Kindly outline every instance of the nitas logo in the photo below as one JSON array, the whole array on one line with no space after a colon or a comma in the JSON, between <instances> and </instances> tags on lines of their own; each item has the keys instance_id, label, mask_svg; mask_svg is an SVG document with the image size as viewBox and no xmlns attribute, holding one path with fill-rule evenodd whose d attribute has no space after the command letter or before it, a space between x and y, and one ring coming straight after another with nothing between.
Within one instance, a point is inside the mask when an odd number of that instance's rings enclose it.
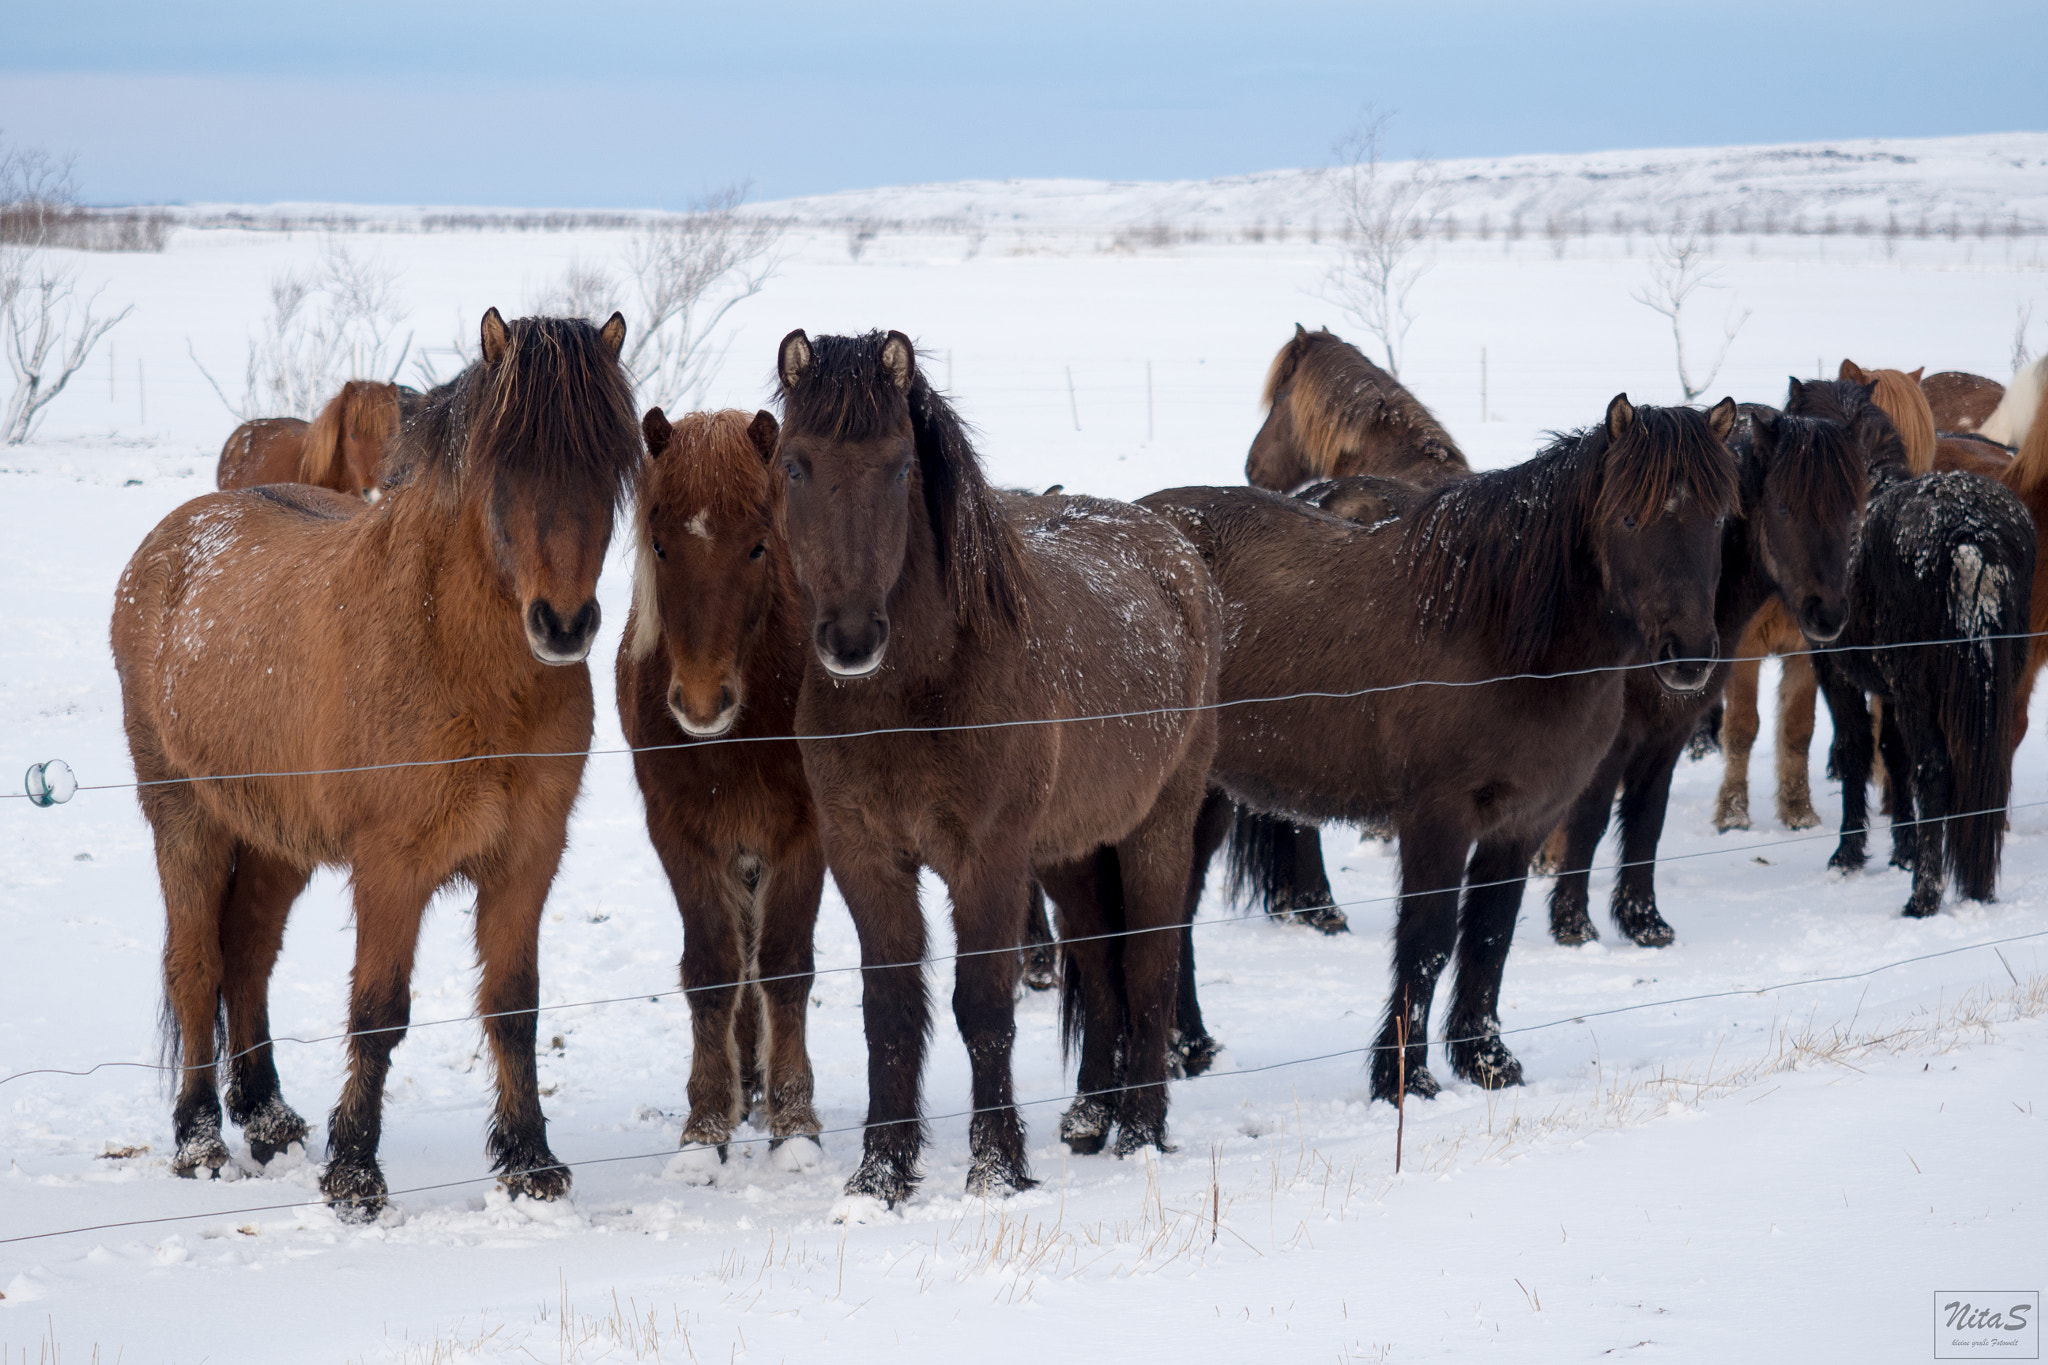
<instances>
[{"instance_id":1,"label":"nitas logo","mask_svg":"<svg viewBox=\"0 0 2048 1365\"><path fill-rule=\"evenodd\" d=\"M1935 1359L2014 1360L2038 1360L2040 1356L2040 1294L2032 1291L1936 1291L1935 1298Z\"/></svg>"}]
</instances>

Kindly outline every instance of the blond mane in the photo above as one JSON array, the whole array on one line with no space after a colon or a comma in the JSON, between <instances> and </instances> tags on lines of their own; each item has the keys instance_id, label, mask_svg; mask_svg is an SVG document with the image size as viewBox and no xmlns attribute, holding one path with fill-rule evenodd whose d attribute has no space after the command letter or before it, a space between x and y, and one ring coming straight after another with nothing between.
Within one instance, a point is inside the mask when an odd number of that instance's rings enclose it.
<instances>
[{"instance_id":1,"label":"blond mane","mask_svg":"<svg viewBox=\"0 0 2048 1365\"><path fill-rule=\"evenodd\" d=\"M1393 438L1423 457L1461 471L1468 467L1461 451L1430 411L1393 377L1326 329L1311 333L1298 328L1296 336L1279 351L1269 369L1262 394L1263 405L1271 409L1283 384L1296 441L1312 478L1328 478L1359 471L1344 468L1345 458L1367 448L1375 438Z\"/></svg>"},{"instance_id":2,"label":"blond mane","mask_svg":"<svg viewBox=\"0 0 2048 1365\"><path fill-rule=\"evenodd\" d=\"M1937 435L1932 408L1918 382L1919 371L1910 374L1894 369L1866 370L1845 358L1837 375L1840 379L1860 383L1875 383L1872 400L1892 421L1904 444L1909 469L1915 477L1933 471L1937 451Z\"/></svg>"},{"instance_id":3,"label":"blond mane","mask_svg":"<svg viewBox=\"0 0 2048 1365\"><path fill-rule=\"evenodd\" d=\"M2015 374L1998 405L1980 426L1978 434L2010 447L2021 447L2035 426L2044 391L2048 386L2048 356L2044 356L2022 368Z\"/></svg>"},{"instance_id":4,"label":"blond mane","mask_svg":"<svg viewBox=\"0 0 2048 1365\"><path fill-rule=\"evenodd\" d=\"M374 381L354 380L347 382L310 424L301 450L299 481L345 492L350 492L343 463L343 445L345 436L370 444L380 451L387 448L401 426L398 386Z\"/></svg>"}]
</instances>

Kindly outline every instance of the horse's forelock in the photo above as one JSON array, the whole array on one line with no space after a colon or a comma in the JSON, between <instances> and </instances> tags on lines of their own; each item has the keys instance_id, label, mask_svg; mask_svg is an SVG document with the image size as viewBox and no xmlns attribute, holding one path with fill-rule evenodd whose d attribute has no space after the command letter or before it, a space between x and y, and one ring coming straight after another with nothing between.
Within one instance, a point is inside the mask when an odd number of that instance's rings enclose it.
<instances>
[{"instance_id":1,"label":"horse's forelock","mask_svg":"<svg viewBox=\"0 0 2048 1365\"><path fill-rule=\"evenodd\" d=\"M635 560L633 584L634 628L628 647L629 658L640 662L651 655L659 643L661 626L656 586L653 520L658 510L688 509L686 515L707 517L716 523L765 512L774 521L776 486L748 433L753 414L734 410L689 413L675 420L666 446L641 468L633 513Z\"/></svg>"},{"instance_id":2,"label":"horse's forelock","mask_svg":"<svg viewBox=\"0 0 2048 1365\"><path fill-rule=\"evenodd\" d=\"M534 496L548 502L574 502L594 493L616 510L633 489L642 460L642 444L629 384L615 356L593 325L577 318L522 318L510 323L508 347L495 366L471 365L458 396L468 414L467 433L459 452L440 451L444 462L452 454L464 468L452 471L458 479L473 475L525 485Z\"/></svg>"},{"instance_id":3,"label":"horse's forelock","mask_svg":"<svg viewBox=\"0 0 2048 1365\"><path fill-rule=\"evenodd\" d=\"M1855 514L1865 500L1867 484L1860 455L1841 424L1796 415L1777 418L1775 447L1764 475L1766 483L1794 506L1809 512L1821 521L1833 521Z\"/></svg>"},{"instance_id":4,"label":"horse's forelock","mask_svg":"<svg viewBox=\"0 0 2048 1365\"><path fill-rule=\"evenodd\" d=\"M1739 489L1734 460L1726 445L1713 434L1705 414L1693 409L1638 406L1632 422L1619 439L1608 440L1601 461L1599 491L1593 514L1601 524L1612 525L1630 517L1645 523L1660 515L1668 501L1683 490L1717 514L1733 513L1739 505ZM1606 437L1604 425L1593 434L1596 441Z\"/></svg>"}]
</instances>

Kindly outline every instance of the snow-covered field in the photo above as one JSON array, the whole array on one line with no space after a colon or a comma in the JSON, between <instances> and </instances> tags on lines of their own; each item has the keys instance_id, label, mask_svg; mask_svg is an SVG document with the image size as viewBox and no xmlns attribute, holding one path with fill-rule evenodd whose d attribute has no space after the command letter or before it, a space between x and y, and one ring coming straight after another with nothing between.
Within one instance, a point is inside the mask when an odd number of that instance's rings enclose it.
<instances>
[{"instance_id":1,"label":"snow-covered field","mask_svg":"<svg viewBox=\"0 0 2048 1365\"><path fill-rule=\"evenodd\" d=\"M543 935L542 1079L555 1150L577 1168L570 1201L511 1205L481 1176L487 1095L463 900L437 902L422 945L412 1034L395 1056L382 1157L398 1210L370 1229L342 1227L319 1205L310 1161L209 1185L169 1177L169 1113L154 1062L160 909L147 830L128 791L88 791L54 810L0 801L0 1073L124 1063L86 1076L36 1074L0 1083L0 1240L0 1263L0 1361L698 1361L1060 1356L1185 1360L1646 1359L1926 1360L1937 1288L2041 1289L2048 1171L2048 724L2037 723L2021 753L2000 900L1904 921L1905 874L1828 875L1826 831L1710 831L1717 760L1680 768L1659 877L1674 947L1553 947L1533 882L1502 1003L1529 1085L1493 1096L1461 1084L1409 1109L1397 1176L1395 1111L1368 1102L1360 1056L1384 999L1395 863L1377 845L1328 840L1355 933L1335 940L1246 920L1213 890L1197 933L1204 1008L1229 1050L1213 1074L1173 1088L1175 1152L1152 1161L1068 1157L1054 1136L1063 1089L1052 1000L1023 1000L1016 1063L1041 1188L993 1206L963 1196L966 1059L942 1012L926 1089L935 1137L923 1194L879 1223L829 1222L859 1136L829 1133L821 1170L787 1173L747 1148L709 1184L673 1168L690 1039L675 974L681 932L623 756L594 757ZM1239 482L1265 366L1296 320L1352 331L1317 291L1330 251L1303 239L1104 252L1099 230L977 242L956 232L879 236L855 262L840 230L798 229L775 280L732 312L713 404L764 403L774 342L787 330L905 329L975 423L999 480L1126 497L1185 482ZM130 779L105 631L113 582L137 541L164 512L206 489L231 420L190 359L236 377L274 270L319 261L319 237L184 229L162 255L80 258L87 279L136 309L27 446L1 450L0 776L61 756L86 784ZM1442 243L1420 288L1404 375L1483 466L1530 454L1544 429L1594 421L1612 393L1675 401L1668 330L1628 295L1644 280L1643 240ZM2035 348L2048 341L2043 239L1875 240L1720 235L1723 293L1703 295L1695 327L1716 339L1724 306L1751 310L1716 390L1763 401L1837 360L2005 374L2017 306L2035 305ZM394 267L420 343L467 338L484 306L520 309L572 263L615 259L622 234L389 233L347 241ZM343 879L323 873L296 910L272 995L279 1063L288 1099L321 1117L337 1094L350 937ZM828 888L811 1030L825 1124L850 1129L865 1111L856 942ZM609 627L592 662L602 698L628 588L618 555L600 587ZM1812 775L1830 817L1823 718ZM942 888L927 884L937 943L948 945ZM617 720L599 715L598 746L619 745ZM1761 752L1752 808L1769 812Z\"/></svg>"}]
</instances>

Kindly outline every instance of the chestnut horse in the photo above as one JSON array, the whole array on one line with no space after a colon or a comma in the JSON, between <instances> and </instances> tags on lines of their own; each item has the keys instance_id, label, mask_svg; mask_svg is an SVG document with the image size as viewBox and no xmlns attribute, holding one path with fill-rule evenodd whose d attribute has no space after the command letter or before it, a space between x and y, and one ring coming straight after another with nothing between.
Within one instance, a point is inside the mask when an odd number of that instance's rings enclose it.
<instances>
[{"instance_id":1,"label":"chestnut horse","mask_svg":"<svg viewBox=\"0 0 2048 1365\"><path fill-rule=\"evenodd\" d=\"M895 1203L914 1190L923 1138L919 1090L929 1022L918 870L929 865L948 883L958 950L953 1009L972 1067L969 1192L991 1195L1031 1185L1011 1075L1017 954L1034 874L1059 911L1071 1008L1087 1015L1077 1097L1061 1128L1074 1151L1100 1151L1115 1120L1119 1153L1165 1143L1167 1042L1174 1010L1179 921L1191 862L1192 831L1214 745L1220 610L1196 551L1160 518L1130 505L1086 497L1001 495L988 484L961 422L917 366L913 344L899 332L811 338L795 330L778 349L787 527L812 650L799 704L798 729L832 874L861 938L870 1101L863 1159L846 1192ZM1091 937L1115 926L1139 931L1116 945Z\"/></svg>"},{"instance_id":2,"label":"chestnut horse","mask_svg":"<svg viewBox=\"0 0 2048 1365\"><path fill-rule=\"evenodd\" d=\"M254 419L239 426L224 445L217 469L217 487L224 490L254 487L269 483L301 482L376 501L381 494L380 464L400 429L403 407L415 406L422 395L401 385L352 379L326 405L310 424L293 418Z\"/></svg>"},{"instance_id":3,"label":"chestnut horse","mask_svg":"<svg viewBox=\"0 0 2048 1365\"><path fill-rule=\"evenodd\" d=\"M1451 437L1425 406L1394 378L1326 328L1311 333L1297 323L1296 332L1271 363L1261 399L1269 413L1248 454L1245 476L1251 485L1286 493L1314 480L1356 475L1380 475L1427 487L1471 473L1468 463Z\"/></svg>"},{"instance_id":4,"label":"chestnut horse","mask_svg":"<svg viewBox=\"0 0 2048 1365\"><path fill-rule=\"evenodd\" d=\"M1440 1088L1426 1067L1430 1007L1439 973L1455 953L1459 966L1447 1042L1455 1073L1488 1088L1519 1083L1521 1067L1499 1038L1499 987L1532 854L1584 787L1617 733L1625 665L1646 662L1670 691L1694 694L1707 684L1718 645L1713 619L1722 518L1736 503L1735 464L1724 442L1735 410L1637 408L1617 395L1600 426L1565 437L1525 464L1440 484L1403 517L1367 527L1260 489L1169 489L1140 501L1170 516L1202 550L1225 600L1225 650L1214 783L1231 800L1300 820L1391 822L1399 834L1402 888L1394 946L1395 984L1371 1064L1374 1097L1433 1096ZM1232 703L1302 693L1336 694L1249 706Z\"/></svg>"},{"instance_id":5,"label":"chestnut horse","mask_svg":"<svg viewBox=\"0 0 2048 1365\"><path fill-rule=\"evenodd\" d=\"M1860 452L1837 424L1752 410L1739 416L1729 443L1736 456L1741 502L1722 532L1721 577L1715 604L1716 635L1724 641L1741 639L1750 620L1767 601L1780 606L1807 639L1827 644L1841 632L1847 617L1848 555L1863 506L1866 478ZM1640 672L1627 676L1620 734L1565 820L1562 856L1550 898L1551 933L1560 944L1581 944L1599 937L1588 912L1588 873L1595 853L1618 799L1622 862L1613 882L1611 912L1617 927L1639 946L1665 947L1675 936L1655 904L1656 854L1677 759L1722 691L1731 666L1724 660L1701 692L1679 697Z\"/></svg>"},{"instance_id":6,"label":"chestnut horse","mask_svg":"<svg viewBox=\"0 0 2048 1365\"><path fill-rule=\"evenodd\" d=\"M172 1169L185 1176L227 1165L216 1086L216 1025L224 1014L229 1115L243 1128L257 1162L306 1137L307 1125L281 1098L268 1035L267 986L290 908L318 865L349 868L357 937L349 1007L349 1078L331 1118L323 1191L344 1219L374 1218L388 1190L376 1158L389 1056L407 1029L412 965L422 913L436 891L460 881L475 887L480 1017L496 1058L497 1099L487 1142L508 1190L549 1199L567 1191L570 1173L549 1152L534 1077L538 926L580 782L594 714L586 658L600 619L594 591L618 506L641 463L629 386L617 360L625 324L525 318L507 325L493 309L482 318L480 357L406 428L408 476L375 506L291 483L200 497L166 517L135 552L118 587L111 634L141 804L153 830L167 917L164 957L167 1051L182 1062Z\"/></svg>"},{"instance_id":7,"label":"chestnut horse","mask_svg":"<svg viewBox=\"0 0 2048 1365\"><path fill-rule=\"evenodd\" d=\"M1919 384L1928 400L1939 431L1958 434L1976 434L2004 398L2005 387L1994 380L1966 372L1948 371L1922 377Z\"/></svg>"},{"instance_id":8,"label":"chestnut horse","mask_svg":"<svg viewBox=\"0 0 2048 1365\"><path fill-rule=\"evenodd\" d=\"M795 739L716 745L700 740L791 737L805 660L804 630L780 519L782 486L771 472L779 429L771 413L692 413L672 426L658 407L642 421L650 458L636 504L634 603L617 659L617 703L645 804L650 835L671 882L685 931L681 972L694 1026L689 1111L681 1141L723 1149L754 1095L766 1094L768 1129L775 1143L818 1134L805 1028L824 863L814 811Z\"/></svg>"}]
</instances>

